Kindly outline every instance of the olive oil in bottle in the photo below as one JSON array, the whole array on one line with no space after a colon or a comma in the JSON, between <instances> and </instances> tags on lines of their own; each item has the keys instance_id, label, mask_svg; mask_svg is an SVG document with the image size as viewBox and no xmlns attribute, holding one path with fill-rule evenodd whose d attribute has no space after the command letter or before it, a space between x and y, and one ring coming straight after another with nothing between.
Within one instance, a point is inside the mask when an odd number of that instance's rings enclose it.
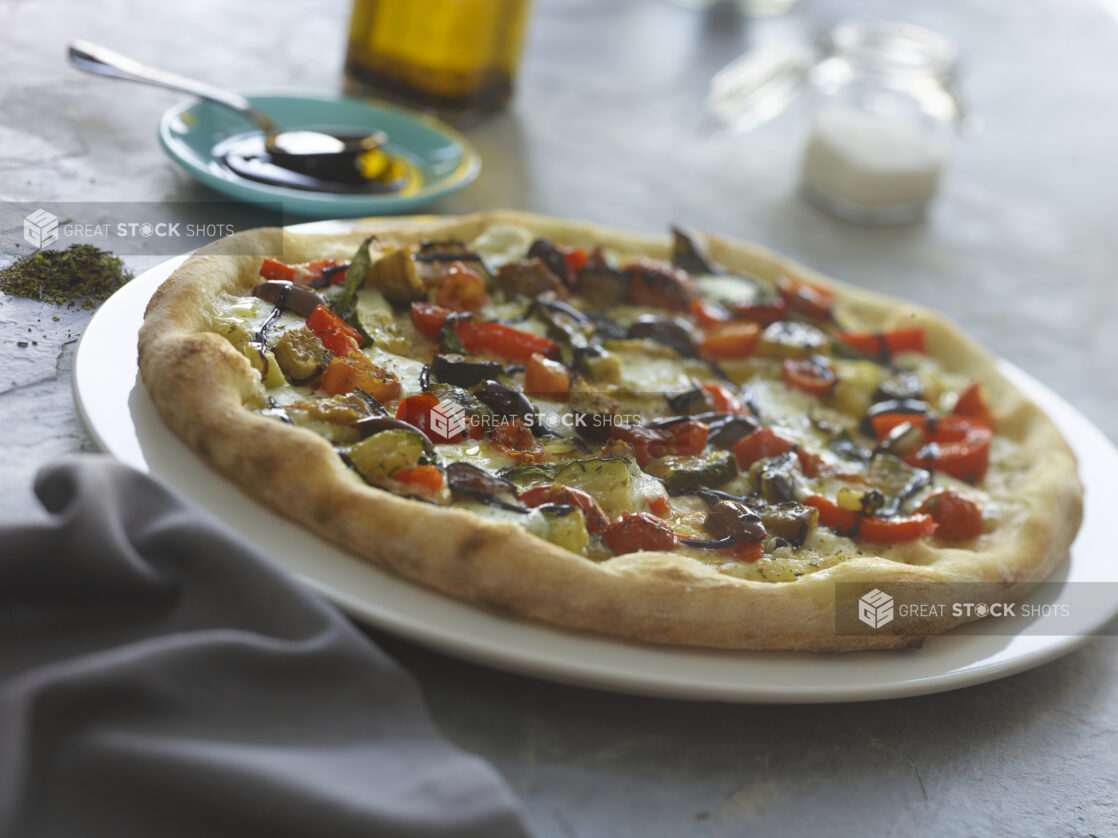
<instances>
[{"instance_id":1,"label":"olive oil in bottle","mask_svg":"<svg viewBox=\"0 0 1118 838\"><path fill-rule=\"evenodd\" d=\"M447 118L463 118L501 108L511 94L530 8L530 0L354 0L345 68L348 93L386 97L435 112Z\"/></svg>"}]
</instances>

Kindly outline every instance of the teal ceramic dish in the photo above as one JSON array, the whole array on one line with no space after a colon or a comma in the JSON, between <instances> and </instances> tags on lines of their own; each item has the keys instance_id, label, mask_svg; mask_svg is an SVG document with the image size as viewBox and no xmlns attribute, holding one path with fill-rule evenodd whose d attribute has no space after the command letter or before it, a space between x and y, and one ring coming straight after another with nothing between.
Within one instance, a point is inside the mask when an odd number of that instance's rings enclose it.
<instances>
[{"instance_id":1,"label":"teal ceramic dish","mask_svg":"<svg viewBox=\"0 0 1118 838\"><path fill-rule=\"evenodd\" d=\"M448 125L432 117L392 105L328 95L254 95L249 100L284 129L319 128L355 131L385 130L389 137L386 150L409 161L422 175L422 186L410 193L368 194L330 194L270 185L240 177L221 164L212 152L215 145L228 137L254 130L252 122L227 109L198 99L181 102L164 113L159 126L160 141L168 156L200 182L239 201L272 205L282 202L284 213L318 217L356 217L411 212L474 181L480 170L480 158L466 139Z\"/></svg>"}]
</instances>

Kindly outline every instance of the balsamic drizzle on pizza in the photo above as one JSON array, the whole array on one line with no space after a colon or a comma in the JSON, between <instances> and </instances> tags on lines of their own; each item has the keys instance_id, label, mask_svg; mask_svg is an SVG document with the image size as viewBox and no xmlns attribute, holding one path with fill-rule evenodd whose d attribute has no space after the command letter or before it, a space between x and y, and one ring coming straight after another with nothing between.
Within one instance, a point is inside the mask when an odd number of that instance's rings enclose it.
<instances>
[{"instance_id":1,"label":"balsamic drizzle on pizza","mask_svg":"<svg viewBox=\"0 0 1118 838\"><path fill-rule=\"evenodd\" d=\"M218 328L247 355L270 393L263 414L322 433L361 480L398 495L518 521L533 533L592 560L642 550L680 552L742 577L786 581L858 554L866 543L881 549L922 538L966 546L995 524L982 510L995 423L978 382L951 376L926 355L921 327L866 332L842 323L831 290L787 275L772 283L714 265L695 236L675 228L671 260L625 258L604 248L569 247L510 228L494 228L473 242L431 241L409 246L367 239L348 263L325 260L293 265L265 258L253 297L232 300Z\"/></svg>"}]
</instances>

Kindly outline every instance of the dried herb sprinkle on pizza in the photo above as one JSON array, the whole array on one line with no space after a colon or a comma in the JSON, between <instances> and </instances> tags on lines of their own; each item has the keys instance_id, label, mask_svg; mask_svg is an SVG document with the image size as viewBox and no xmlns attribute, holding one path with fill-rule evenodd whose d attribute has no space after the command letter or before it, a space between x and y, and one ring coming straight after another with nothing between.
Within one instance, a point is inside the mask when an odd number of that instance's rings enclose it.
<instances>
[{"instance_id":1,"label":"dried herb sprinkle on pizza","mask_svg":"<svg viewBox=\"0 0 1118 838\"><path fill-rule=\"evenodd\" d=\"M286 236L276 258L207 256L150 309L140 350L145 380L171 425L218 467L271 505L367 558L448 592L554 622L650 640L747 647L852 648L806 617L821 584L872 571L910 580L1040 579L1069 543L1079 515L1074 460L1050 422L998 375L983 352L929 312L835 284L757 249L675 228L667 242L509 213L345 237ZM163 380L194 340L196 354L225 369L222 381L171 392ZM208 440L197 429L216 422L212 388L221 388L237 419ZM648 593L641 608L618 602L617 575ZM730 609L747 609L736 635ZM205 297L205 315L181 307Z\"/></svg>"}]
</instances>

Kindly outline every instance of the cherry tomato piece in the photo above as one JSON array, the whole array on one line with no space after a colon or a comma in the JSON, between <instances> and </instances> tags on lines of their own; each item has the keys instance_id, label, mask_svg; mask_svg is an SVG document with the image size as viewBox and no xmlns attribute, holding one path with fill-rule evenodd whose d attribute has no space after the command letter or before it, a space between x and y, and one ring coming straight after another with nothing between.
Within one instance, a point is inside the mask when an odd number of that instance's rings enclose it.
<instances>
[{"instance_id":1,"label":"cherry tomato piece","mask_svg":"<svg viewBox=\"0 0 1118 838\"><path fill-rule=\"evenodd\" d=\"M639 512L623 514L604 530L603 539L607 546L617 555L645 550L650 551L672 551L676 544L676 535L665 522L648 513Z\"/></svg>"},{"instance_id":2,"label":"cherry tomato piece","mask_svg":"<svg viewBox=\"0 0 1118 838\"><path fill-rule=\"evenodd\" d=\"M785 276L778 279L778 291L790 311L798 313L812 320L823 321L830 319L835 298L834 292L829 289L804 281Z\"/></svg>"},{"instance_id":3,"label":"cherry tomato piece","mask_svg":"<svg viewBox=\"0 0 1118 838\"><path fill-rule=\"evenodd\" d=\"M490 302L484 280L481 275L470 269L458 260L449 264L435 293L435 301L437 305L455 311L467 311L476 312Z\"/></svg>"},{"instance_id":4,"label":"cherry tomato piece","mask_svg":"<svg viewBox=\"0 0 1118 838\"><path fill-rule=\"evenodd\" d=\"M569 397L571 376L570 371L562 364L557 361L553 361L538 353L534 353L529 359L525 367L525 392L531 395L541 396L558 401L567 401Z\"/></svg>"},{"instance_id":5,"label":"cherry tomato piece","mask_svg":"<svg viewBox=\"0 0 1118 838\"><path fill-rule=\"evenodd\" d=\"M786 386L796 389L814 396L825 396L832 392L838 382L833 366L823 357L809 357L787 358L782 363L782 378Z\"/></svg>"},{"instance_id":6,"label":"cherry tomato piece","mask_svg":"<svg viewBox=\"0 0 1118 838\"><path fill-rule=\"evenodd\" d=\"M700 342L700 354L705 358L717 360L730 360L747 358L755 352L760 340L761 331L758 324L744 321L735 320L722 323L715 323L706 329Z\"/></svg>"},{"instance_id":7,"label":"cherry tomato piece","mask_svg":"<svg viewBox=\"0 0 1118 838\"><path fill-rule=\"evenodd\" d=\"M609 525L609 519L596 499L585 491L557 484L532 487L520 493L519 499L523 505L532 508L551 503L573 506L581 510L586 521L588 531L592 534L601 534Z\"/></svg>"},{"instance_id":8,"label":"cherry tomato piece","mask_svg":"<svg viewBox=\"0 0 1118 838\"><path fill-rule=\"evenodd\" d=\"M942 489L929 496L921 505L917 511L931 516L938 525L937 536L949 542L960 542L972 540L982 534L983 529L982 510L979 501L968 494L952 489Z\"/></svg>"},{"instance_id":9,"label":"cherry tomato piece","mask_svg":"<svg viewBox=\"0 0 1118 838\"><path fill-rule=\"evenodd\" d=\"M796 444L780 436L770 428L765 427L757 430L737 442L732 449L740 469L745 470L758 460L777 456L786 452L796 450Z\"/></svg>"}]
</instances>

